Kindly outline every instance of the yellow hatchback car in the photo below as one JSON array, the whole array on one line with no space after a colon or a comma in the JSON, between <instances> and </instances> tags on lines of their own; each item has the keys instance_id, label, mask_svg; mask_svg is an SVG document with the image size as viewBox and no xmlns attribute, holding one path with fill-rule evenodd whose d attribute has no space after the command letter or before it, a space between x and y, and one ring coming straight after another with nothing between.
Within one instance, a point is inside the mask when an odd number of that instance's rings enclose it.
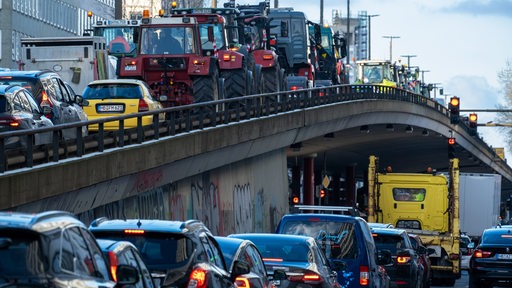
<instances>
[{"instance_id":1,"label":"yellow hatchback car","mask_svg":"<svg viewBox=\"0 0 512 288\"><path fill-rule=\"evenodd\" d=\"M83 100L82 105L84 111L87 115L89 120L115 116L118 116L162 109L161 103L154 99L150 88L144 81L133 79L110 79L108 80L96 80L89 83L82 95ZM119 129L119 121L104 122L104 131L114 131ZM137 127L137 117L124 119L124 128L128 129ZM152 125L153 119L151 115L142 117L142 126ZM98 125L89 125L89 131L98 131ZM159 117L160 122L165 120L165 113L161 113Z\"/></svg>"}]
</instances>

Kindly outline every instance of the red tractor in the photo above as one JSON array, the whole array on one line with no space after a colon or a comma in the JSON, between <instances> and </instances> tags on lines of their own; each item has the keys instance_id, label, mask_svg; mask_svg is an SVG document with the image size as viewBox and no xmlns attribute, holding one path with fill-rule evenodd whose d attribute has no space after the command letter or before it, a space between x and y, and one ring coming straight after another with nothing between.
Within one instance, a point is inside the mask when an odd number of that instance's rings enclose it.
<instances>
[{"instance_id":1,"label":"red tractor","mask_svg":"<svg viewBox=\"0 0 512 288\"><path fill-rule=\"evenodd\" d=\"M243 66L243 58L241 54L233 51L227 51L223 52L217 49L215 34L213 27L207 27L203 33L196 17L163 17L155 18L145 17L141 20L138 55L132 58L126 57L122 59L119 78L135 78L144 80L154 92L157 99L166 107L182 105L217 100L223 98L222 87L219 76L220 70L239 69Z\"/></svg>"}]
</instances>

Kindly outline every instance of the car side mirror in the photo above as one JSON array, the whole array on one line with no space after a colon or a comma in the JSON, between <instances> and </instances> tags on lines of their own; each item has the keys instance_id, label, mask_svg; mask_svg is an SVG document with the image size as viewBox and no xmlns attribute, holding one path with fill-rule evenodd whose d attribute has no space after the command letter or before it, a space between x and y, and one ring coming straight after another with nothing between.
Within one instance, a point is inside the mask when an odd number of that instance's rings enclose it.
<instances>
[{"instance_id":1,"label":"car side mirror","mask_svg":"<svg viewBox=\"0 0 512 288\"><path fill-rule=\"evenodd\" d=\"M287 279L287 276L285 271L281 269L276 269L275 271L274 269L273 278L271 279L276 280L283 280Z\"/></svg>"},{"instance_id":2,"label":"car side mirror","mask_svg":"<svg viewBox=\"0 0 512 288\"><path fill-rule=\"evenodd\" d=\"M231 274L231 278L234 279L237 277L241 275L250 273L250 269L249 264L243 261L236 260L234 263L233 268Z\"/></svg>"},{"instance_id":3,"label":"car side mirror","mask_svg":"<svg viewBox=\"0 0 512 288\"><path fill-rule=\"evenodd\" d=\"M382 249L377 251L377 264L380 265L387 265L392 263L392 256L391 251L386 249Z\"/></svg>"},{"instance_id":4,"label":"car side mirror","mask_svg":"<svg viewBox=\"0 0 512 288\"><path fill-rule=\"evenodd\" d=\"M138 271L135 267L127 265L118 265L117 268L116 272L117 282L116 287L122 287L126 285L133 285L139 282L139 275Z\"/></svg>"}]
</instances>

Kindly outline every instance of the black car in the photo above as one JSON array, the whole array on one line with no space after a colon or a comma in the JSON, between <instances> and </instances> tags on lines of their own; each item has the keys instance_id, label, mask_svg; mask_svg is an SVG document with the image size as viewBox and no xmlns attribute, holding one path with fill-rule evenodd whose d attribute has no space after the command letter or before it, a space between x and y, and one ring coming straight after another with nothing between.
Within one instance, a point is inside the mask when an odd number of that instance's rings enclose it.
<instances>
[{"instance_id":1,"label":"black car","mask_svg":"<svg viewBox=\"0 0 512 288\"><path fill-rule=\"evenodd\" d=\"M48 112L46 115L55 125L75 122L86 121L87 117L79 104L79 101L73 91L70 91L66 84L58 74L50 70L36 71L0 71L0 84L15 84L23 87L30 91L37 103L41 108L48 107ZM63 130L63 139L72 139L76 138L76 130L71 128ZM86 124L81 131L84 137L88 133Z\"/></svg>"},{"instance_id":2,"label":"black car","mask_svg":"<svg viewBox=\"0 0 512 288\"><path fill-rule=\"evenodd\" d=\"M97 239L97 241L108 262L110 274L113 279L117 281L116 273L118 265L128 265L136 268L138 273L140 276L139 281L133 285L137 288L153 288L157 287L154 283L150 273L137 249L131 242L125 241L116 241L104 239Z\"/></svg>"},{"instance_id":3,"label":"black car","mask_svg":"<svg viewBox=\"0 0 512 288\"><path fill-rule=\"evenodd\" d=\"M134 267L125 265L118 265L116 273L117 285L110 276L107 263L94 237L82 222L77 219L73 214L62 211L49 211L34 214L15 212L0 212L0 287L97 287L107 288L135 284L138 280L138 273Z\"/></svg>"},{"instance_id":4,"label":"black car","mask_svg":"<svg viewBox=\"0 0 512 288\"><path fill-rule=\"evenodd\" d=\"M333 267L338 274L338 281L342 287L354 288L363 286L374 287L386 287L388 278L384 270L378 266L381 264L387 264L391 262L389 252L382 254L376 247L372 237L370 228L367 223L363 218L346 215L315 213L299 213L284 215L281 219L275 232L281 234L305 235L313 237L316 240Z\"/></svg>"},{"instance_id":5,"label":"black car","mask_svg":"<svg viewBox=\"0 0 512 288\"><path fill-rule=\"evenodd\" d=\"M238 276L236 279L235 283L239 288L243 287L250 288L261 288L272 287L272 283L267 275L267 271L260 253L258 249L251 241L242 239L232 238L219 236L215 236L215 238L219 244L227 264L230 269L236 260L247 262L250 268L250 273ZM277 278L284 279L285 275L282 275Z\"/></svg>"},{"instance_id":6,"label":"black car","mask_svg":"<svg viewBox=\"0 0 512 288\"><path fill-rule=\"evenodd\" d=\"M479 245L475 249L470 259L469 268L469 288L484 287L491 287L497 285L510 287L512 284L512 228L491 228L483 231ZM472 243L469 248L473 248Z\"/></svg>"},{"instance_id":7,"label":"black car","mask_svg":"<svg viewBox=\"0 0 512 288\"><path fill-rule=\"evenodd\" d=\"M134 244L140 252L157 285L161 287L235 287L234 280L237 276L251 272L246 262L234 261L231 273L229 272L220 248L210 231L200 220L193 220L182 221L133 219L121 220L109 220L105 218L101 218L92 222L89 229L97 238L119 241L128 241Z\"/></svg>"},{"instance_id":8,"label":"black car","mask_svg":"<svg viewBox=\"0 0 512 288\"><path fill-rule=\"evenodd\" d=\"M336 288L341 287L337 280L337 274L331 267L323 252L317 244L314 238L307 236L292 235L265 233L249 233L245 234L232 234L227 237L249 240L255 244L260 252L268 272L273 277L273 281L276 287L284 288L291 287L312 287L325 288L329 287ZM282 277L282 271L286 273L286 277Z\"/></svg>"},{"instance_id":9,"label":"black car","mask_svg":"<svg viewBox=\"0 0 512 288\"><path fill-rule=\"evenodd\" d=\"M432 248L428 248L424 245L422 240L419 235L415 234L408 234L412 244L417 253L419 257L420 263L423 267L423 288L428 288L431 286L431 282L433 273L431 267L431 261L429 256L435 253L435 250Z\"/></svg>"},{"instance_id":10,"label":"black car","mask_svg":"<svg viewBox=\"0 0 512 288\"><path fill-rule=\"evenodd\" d=\"M420 262L420 257L410 240L408 233L404 229L382 228L372 228L372 234L376 245L379 250L387 250L391 252L392 262L384 266L390 278L391 287L422 287L423 283L423 267Z\"/></svg>"},{"instance_id":11,"label":"black car","mask_svg":"<svg viewBox=\"0 0 512 288\"><path fill-rule=\"evenodd\" d=\"M0 85L0 132L23 130L27 130L39 128L52 127L53 125L50 119L46 118L40 108L37 104L28 90L18 85ZM11 137L5 140L5 148L12 148L27 147L28 137ZM51 143L52 139L52 134L49 132L45 133L37 133L34 135L33 144L38 145Z\"/></svg>"}]
</instances>

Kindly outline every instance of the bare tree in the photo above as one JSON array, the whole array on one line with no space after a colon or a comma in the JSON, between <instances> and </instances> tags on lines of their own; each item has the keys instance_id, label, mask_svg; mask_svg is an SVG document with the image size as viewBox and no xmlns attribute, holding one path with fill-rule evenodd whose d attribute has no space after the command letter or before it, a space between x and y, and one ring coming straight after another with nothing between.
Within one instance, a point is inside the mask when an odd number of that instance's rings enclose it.
<instances>
[{"instance_id":1,"label":"bare tree","mask_svg":"<svg viewBox=\"0 0 512 288\"><path fill-rule=\"evenodd\" d=\"M502 109L504 110L511 109L512 105L512 61L508 60L505 66L498 74L498 78L502 84L504 97L505 101L505 105L499 105L498 109ZM512 122L512 112L498 112L496 116L496 123L507 123L504 127L499 127L500 131L506 135L505 139L507 147L512 150L512 128L507 124Z\"/></svg>"}]
</instances>

